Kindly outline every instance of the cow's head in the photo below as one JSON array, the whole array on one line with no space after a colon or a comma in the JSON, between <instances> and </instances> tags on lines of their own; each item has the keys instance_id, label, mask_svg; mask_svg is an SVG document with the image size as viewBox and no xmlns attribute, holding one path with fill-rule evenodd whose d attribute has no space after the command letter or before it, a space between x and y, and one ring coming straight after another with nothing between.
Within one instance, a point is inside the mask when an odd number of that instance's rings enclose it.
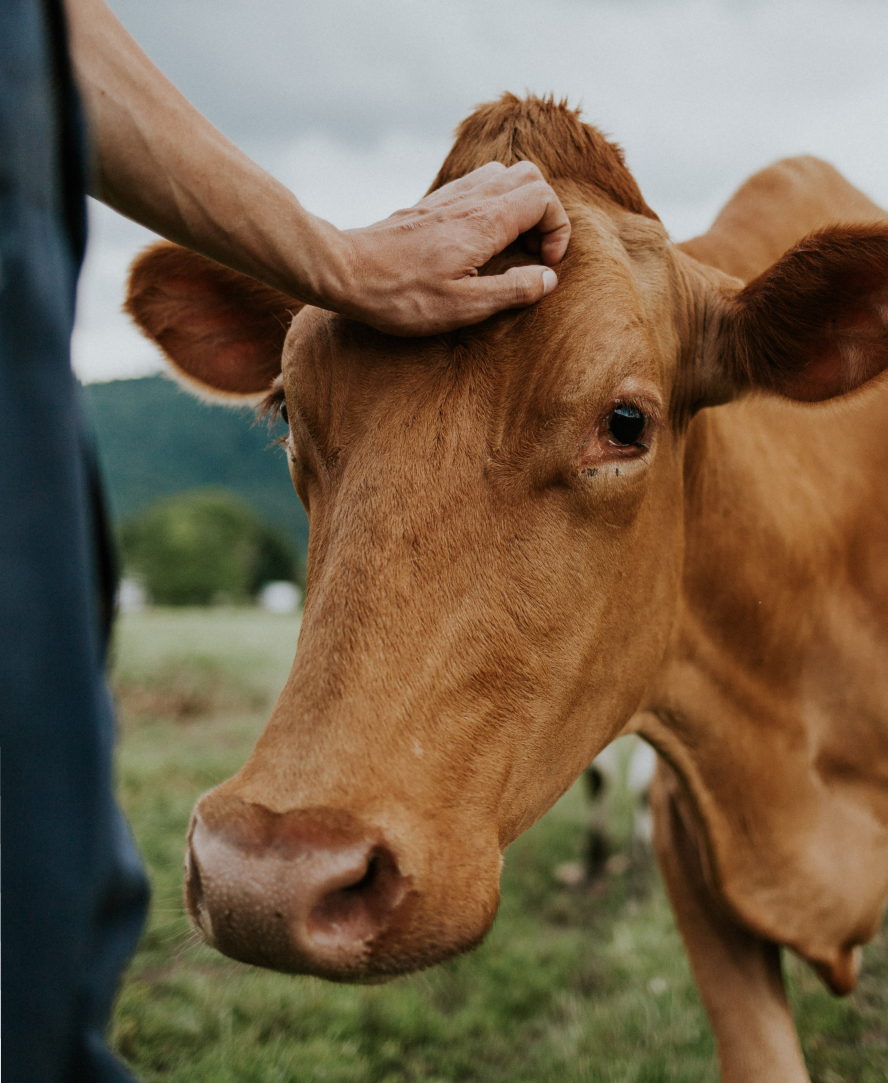
<instances>
[{"instance_id":1,"label":"cow's head","mask_svg":"<svg viewBox=\"0 0 888 1083\"><path fill-rule=\"evenodd\" d=\"M468 119L436 183L441 184L489 160L533 159L556 188L572 218L573 236L555 293L528 311L505 313L471 330L426 340L393 339L318 309L301 310L293 301L173 246L161 245L140 257L132 276L128 309L191 383L235 398L262 395L287 408L290 472L312 522L306 607L294 668L264 733L241 772L200 799L189 835L186 895L190 914L208 941L239 960L343 980L375 980L428 965L480 942L496 913L502 851L544 813L635 712L662 657L674 615L683 553L684 436L694 412L758 387L801 399L823 399L856 386L887 365L888 235L884 230L834 232L813 238L745 288L679 253L641 197L617 150L563 106L508 97ZM524 258L516 249L495 263Z\"/></svg>"}]
</instances>

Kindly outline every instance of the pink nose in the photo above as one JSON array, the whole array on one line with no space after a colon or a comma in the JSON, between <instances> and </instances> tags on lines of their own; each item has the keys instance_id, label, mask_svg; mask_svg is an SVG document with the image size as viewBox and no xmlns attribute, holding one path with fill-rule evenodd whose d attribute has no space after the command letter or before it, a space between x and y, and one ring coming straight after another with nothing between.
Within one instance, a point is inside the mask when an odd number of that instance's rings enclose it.
<instances>
[{"instance_id":1,"label":"pink nose","mask_svg":"<svg viewBox=\"0 0 888 1083\"><path fill-rule=\"evenodd\" d=\"M201 803L193 818L186 855L186 905L190 915L209 943L235 959L279 970L337 978L359 978L380 938L398 922L407 892L407 879L401 875L395 855L381 837L344 814L324 809L302 810L281 814L229 797L217 801L212 794Z\"/></svg>"}]
</instances>

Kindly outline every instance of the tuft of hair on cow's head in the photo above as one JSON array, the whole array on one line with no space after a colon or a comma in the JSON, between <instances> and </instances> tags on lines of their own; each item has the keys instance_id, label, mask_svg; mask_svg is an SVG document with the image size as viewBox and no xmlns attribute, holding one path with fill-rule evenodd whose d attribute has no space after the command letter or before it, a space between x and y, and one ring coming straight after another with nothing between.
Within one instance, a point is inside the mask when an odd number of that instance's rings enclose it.
<instances>
[{"instance_id":1,"label":"tuft of hair on cow's head","mask_svg":"<svg viewBox=\"0 0 888 1083\"><path fill-rule=\"evenodd\" d=\"M522 99L510 93L505 93L496 101L480 105L457 129L455 142L430 189L435 190L492 161L499 162L508 167L522 161L535 163L550 183L571 182L586 190L593 189L624 209L657 221L658 217L645 201L625 162L621 147L607 140L600 131L582 121L580 111L568 107L566 100L556 102L553 96L542 98L532 95Z\"/></svg>"},{"instance_id":2,"label":"tuft of hair on cow's head","mask_svg":"<svg viewBox=\"0 0 888 1083\"><path fill-rule=\"evenodd\" d=\"M253 279L170 242L160 242L145 249L132 265L124 308L147 337L159 346L169 361L174 375L199 397L236 404L261 402L280 373L283 346L293 316L303 307L301 303Z\"/></svg>"},{"instance_id":3,"label":"tuft of hair on cow's head","mask_svg":"<svg viewBox=\"0 0 888 1083\"><path fill-rule=\"evenodd\" d=\"M888 368L888 227L880 223L870 226L837 227L815 232L793 247L771 267L727 299L718 323L716 353L729 384L739 393L750 388L775 393L797 401L816 402L850 393Z\"/></svg>"}]
</instances>

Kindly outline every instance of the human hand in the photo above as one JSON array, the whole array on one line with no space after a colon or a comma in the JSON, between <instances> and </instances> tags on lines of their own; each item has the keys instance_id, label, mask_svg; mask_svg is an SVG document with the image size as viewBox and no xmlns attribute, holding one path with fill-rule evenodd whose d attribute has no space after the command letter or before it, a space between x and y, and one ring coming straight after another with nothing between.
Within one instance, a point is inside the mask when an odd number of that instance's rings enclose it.
<instances>
[{"instance_id":1,"label":"human hand","mask_svg":"<svg viewBox=\"0 0 888 1083\"><path fill-rule=\"evenodd\" d=\"M328 307L395 335L429 335L480 322L500 310L529 306L551 292L558 283L551 266L560 262L567 249L571 226L559 199L535 165L525 161L508 168L497 162L488 164L428 195L414 206L369 227L345 232L345 272ZM501 274L479 275L479 269L521 235L529 252L539 255L540 264L513 266Z\"/></svg>"},{"instance_id":2,"label":"human hand","mask_svg":"<svg viewBox=\"0 0 888 1083\"><path fill-rule=\"evenodd\" d=\"M244 155L199 114L139 49L103 0L65 0L73 64L90 120L94 160L91 193L123 214L168 238L301 302L328 308L396 335L427 335L477 323L500 310L530 305L556 288L557 276L549 268L561 260L569 242L570 224L557 196L535 165L525 162L509 167L493 162L437 190L415 205L367 228L343 232L305 211L293 194ZM520 236L539 263L481 275L480 269Z\"/></svg>"}]
</instances>

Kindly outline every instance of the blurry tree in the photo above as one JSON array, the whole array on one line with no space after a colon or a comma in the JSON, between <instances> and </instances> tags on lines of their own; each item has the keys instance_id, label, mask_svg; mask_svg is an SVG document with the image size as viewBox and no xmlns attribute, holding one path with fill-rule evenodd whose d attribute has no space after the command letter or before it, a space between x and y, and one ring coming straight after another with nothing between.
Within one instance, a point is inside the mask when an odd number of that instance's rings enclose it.
<instances>
[{"instance_id":1,"label":"blurry tree","mask_svg":"<svg viewBox=\"0 0 888 1083\"><path fill-rule=\"evenodd\" d=\"M126 574L140 576L154 603L170 605L204 605L219 601L240 602L254 594L264 582L280 579L296 581L300 577L295 556L286 535L266 525L245 502L224 489L198 489L159 501L121 527L121 543Z\"/></svg>"},{"instance_id":2,"label":"blurry tree","mask_svg":"<svg viewBox=\"0 0 888 1083\"><path fill-rule=\"evenodd\" d=\"M283 447L268 442L287 433L283 422L272 428L254 423L254 411L200 402L164 375L87 385L82 391L95 430L113 518L118 525L144 512L159 499L206 487L224 487L249 503L267 524L281 528L300 554L307 552L308 520L293 488Z\"/></svg>"}]
</instances>

